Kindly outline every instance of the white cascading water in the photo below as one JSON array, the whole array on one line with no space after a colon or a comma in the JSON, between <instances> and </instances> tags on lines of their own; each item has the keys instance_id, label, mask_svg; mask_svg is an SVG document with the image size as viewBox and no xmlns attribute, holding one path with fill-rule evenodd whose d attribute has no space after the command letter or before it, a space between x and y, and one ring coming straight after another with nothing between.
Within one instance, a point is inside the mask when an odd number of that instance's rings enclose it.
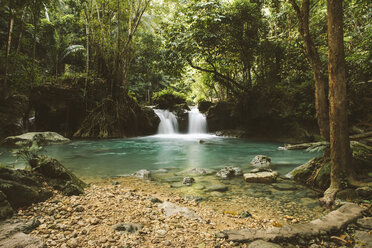
<instances>
[{"instance_id":1,"label":"white cascading water","mask_svg":"<svg viewBox=\"0 0 372 248\"><path fill-rule=\"evenodd\" d=\"M188 133L191 134L206 134L207 132L207 123L205 115L201 114L196 106L189 111Z\"/></svg>"},{"instance_id":2,"label":"white cascading water","mask_svg":"<svg viewBox=\"0 0 372 248\"><path fill-rule=\"evenodd\" d=\"M173 134L178 133L178 122L176 116L171 112L167 110L158 109L154 109L155 113L157 114L160 119L160 121L158 129L158 134Z\"/></svg>"}]
</instances>

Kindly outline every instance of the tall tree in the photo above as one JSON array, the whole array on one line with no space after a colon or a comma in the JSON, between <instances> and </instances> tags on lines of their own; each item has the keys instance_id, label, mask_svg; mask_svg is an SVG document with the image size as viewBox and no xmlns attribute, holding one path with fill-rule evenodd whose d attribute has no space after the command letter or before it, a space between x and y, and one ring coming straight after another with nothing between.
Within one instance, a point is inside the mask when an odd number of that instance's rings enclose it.
<instances>
[{"instance_id":1,"label":"tall tree","mask_svg":"<svg viewBox=\"0 0 372 248\"><path fill-rule=\"evenodd\" d=\"M315 84L315 105L318 124L322 136L325 140L329 140L329 126L328 105L325 87L326 83L324 77L324 73L322 69L322 66L318 51L314 43L310 33L309 23L310 5L310 0L302 0L302 4L301 9L297 4L295 0L289 0L296 12L297 17L299 22L298 29L303 39L306 53L310 61L311 66L313 71Z\"/></svg>"},{"instance_id":2,"label":"tall tree","mask_svg":"<svg viewBox=\"0 0 372 248\"><path fill-rule=\"evenodd\" d=\"M336 193L340 189L350 176L352 171L351 162L351 157L350 144L348 132L347 103L345 69L345 59L343 37L343 0L327 0L328 28L328 56L329 64L328 68L329 72L329 89L330 111L329 115L330 125L330 145L331 167L331 186L325 191L324 196L321 201L327 205L329 205L333 203Z\"/></svg>"}]
</instances>

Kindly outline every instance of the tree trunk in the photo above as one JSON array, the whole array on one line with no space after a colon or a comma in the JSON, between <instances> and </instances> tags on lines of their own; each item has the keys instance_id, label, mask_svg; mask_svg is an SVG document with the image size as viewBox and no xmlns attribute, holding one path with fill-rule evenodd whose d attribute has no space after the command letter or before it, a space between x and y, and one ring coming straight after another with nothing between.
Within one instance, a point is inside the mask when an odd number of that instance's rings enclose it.
<instances>
[{"instance_id":1,"label":"tree trunk","mask_svg":"<svg viewBox=\"0 0 372 248\"><path fill-rule=\"evenodd\" d=\"M326 83L325 81L320 58L316 47L310 35L309 22L309 15L310 5L309 0L303 0L302 3L301 10L298 6L294 0L289 0L296 12L299 23L299 31L303 39L304 43L305 50L311 65L313 72L314 76L315 88L315 101L316 115L320 133L325 140L329 141L329 123L328 106L325 87Z\"/></svg>"},{"instance_id":2,"label":"tree trunk","mask_svg":"<svg viewBox=\"0 0 372 248\"><path fill-rule=\"evenodd\" d=\"M26 14L26 8L24 8L22 14L20 26L20 31L18 39L18 43L16 53L17 55L20 51L20 50L22 42L23 33L24 27L24 21Z\"/></svg>"},{"instance_id":3,"label":"tree trunk","mask_svg":"<svg viewBox=\"0 0 372 248\"><path fill-rule=\"evenodd\" d=\"M2 100L8 98L9 94L8 86L7 77L9 62L9 56L10 52L12 35L13 30L14 18L13 11L11 8L9 11L8 34L8 35L6 47L6 57L5 66L4 79L2 87L0 87L1 93L0 100Z\"/></svg>"},{"instance_id":4,"label":"tree trunk","mask_svg":"<svg viewBox=\"0 0 372 248\"><path fill-rule=\"evenodd\" d=\"M330 146L331 168L331 186L325 191L324 196L321 200L324 203L329 206L334 202L335 196L338 190L343 187L352 171L351 162L351 156L350 143L348 133L347 104L345 69L345 60L343 38L343 15L342 0L327 0L328 26L328 49L329 71L329 88L330 110L329 116L330 124Z\"/></svg>"}]
</instances>

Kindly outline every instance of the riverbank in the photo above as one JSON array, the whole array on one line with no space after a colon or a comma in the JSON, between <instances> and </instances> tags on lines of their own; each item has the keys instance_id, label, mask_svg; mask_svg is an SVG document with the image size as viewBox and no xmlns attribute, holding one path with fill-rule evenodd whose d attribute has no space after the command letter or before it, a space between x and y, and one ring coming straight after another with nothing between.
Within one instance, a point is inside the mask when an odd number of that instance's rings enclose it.
<instances>
[{"instance_id":1,"label":"riverbank","mask_svg":"<svg viewBox=\"0 0 372 248\"><path fill-rule=\"evenodd\" d=\"M38 237L44 240L48 247L234 247L238 245L228 241L218 233L228 229L240 229L245 228L266 229L296 222L308 222L327 213L320 211L308 219L304 217L307 213L306 209L298 209L300 214L303 210L304 215L292 216L282 214L275 203L259 199L244 199L243 195L240 200L233 198L223 204L212 197L207 200L200 202L195 199L185 197L165 184L128 177L123 177L112 179L90 180L90 185L83 195L69 197L63 196L55 191L56 195L45 202L39 203L18 212L16 217L27 222L36 217L42 223L30 235ZM325 242L320 239L314 239L313 243L323 243L325 247L339 247L337 243ZM295 202L291 202L294 210L298 207ZM239 244L240 247L248 247L248 244ZM244 201L252 203L247 206ZM178 213L173 216L169 213ZM246 215L241 214L246 211ZM298 247L308 247L302 245Z\"/></svg>"}]
</instances>

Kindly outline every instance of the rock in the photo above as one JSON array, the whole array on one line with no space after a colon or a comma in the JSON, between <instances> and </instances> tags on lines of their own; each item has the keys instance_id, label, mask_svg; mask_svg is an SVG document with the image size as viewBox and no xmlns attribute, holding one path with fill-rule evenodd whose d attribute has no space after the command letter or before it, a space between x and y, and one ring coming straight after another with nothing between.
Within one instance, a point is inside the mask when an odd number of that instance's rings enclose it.
<instances>
[{"instance_id":1,"label":"rock","mask_svg":"<svg viewBox=\"0 0 372 248\"><path fill-rule=\"evenodd\" d=\"M0 190L6 195L7 199L11 206L15 209L22 207L32 205L30 204L45 200L51 196L50 194L45 193L45 191L39 192L37 188L28 186L17 182L8 180L0 179Z\"/></svg>"},{"instance_id":2,"label":"rock","mask_svg":"<svg viewBox=\"0 0 372 248\"><path fill-rule=\"evenodd\" d=\"M150 179L151 177L151 172L145 169L141 169L143 170L137 171L134 175L135 177L143 179Z\"/></svg>"},{"instance_id":3,"label":"rock","mask_svg":"<svg viewBox=\"0 0 372 248\"><path fill-rule=\"evenodd\" d=\"M267 168L257 168L253 169L250 171L251 173L264 172L271 172L274 170Z\"/></svg>"},{"instance_id":4,"label":"rock","mask_svg":"<svg viewBox=\"0 0 372 248\"><path fill-rule=\"evenodd\" d=\"M298 167L297 167L287 174L288 178L293 178L297 183L308 185L312 187L319 188L324 190L328 188L330 184L330 163L329 159L325 159L322 157L317 157ZM312 178L313 176L313 171L320 170L317 174L316 178Z\"/></svg>"},{"instance_id":5,"label":"rock","mask_svg":"<svg viewBox=\"0 0 372 248\"><path fill-rule=\"evenodd\" d=\"M271 159L268 157L264 155L258 155L254 157L251 162L252 166L259 168L269 168L271 163Z\"/></svg>"},{"instance_id":6,"label":"rock","mask_svg":"<svg viewBox=\"0 0 372 248\"><path fill-rule=\"evenodd\" d=\"M207 192L211 192L215 191L220 192L225 192L229 189L228 188L226 185L222 185L216 184L215 185L207 186L205 190Z\"/></svg>"},{"instance_id":7,"label":"rock","mask_svg":"<svg viewBox=\"0 0 372 248\"><path fill-rule=\"evenodd\" d=\"M372 236L370 232L366 231L364 231L356 230L354 236L355 244L356 242L355 248L366 247L372 247Z\"/></svg>"},{"instance_id":8,"label":"rock","mask_svg":"<svg viewBox=\"0 0 372 248\"><path fill-rule=\"evenodd\" d=\"M54 144L62 143L66 143L70 141L70 139L66 138L59 134L54 132L29 132L31 133L26 133L21 135L15 136L11 136L4 139L0 144L0 146L7 146L16 147L31 146L33 141L37 140L39 145Z\"/></svg>"},{"instance_id":9,"label":"rock","mask_svg":"<svg viewBox=\"0 0 372 248\"><path fill-rule=\"evenodd\" d=\"M182 216L189 219L202 219L195 213L196 212L185 207L182 207L170 202L165 202L161 204L159 204L159 208L162 209L163 213L168 217L176 215Z\"/></svg>"},{"instance_id":10,"label":"rock","mask_svg":"<svg viewBox=\"0 0 372 248\"><path fill-rule=\"evenodd\" d=\"M183 171L178 174L189 175L187 176L192 176L207 175L207 170L202 168L193 168L185 171Z\"/></svg>"},{"instance_id":11,"label":"rock","mask_svg":"<svg viewBox=\"0 0 372 248\"><path fill-rule=\"evenodd\" d=\"M195 179L191 177L185 177L182 182L182 184L186 185L187 186L191 186L195 181Z\"/></svg>"},{"instance_id":12,"label":"rock","mask_svg":"<svg viewBox=\"0 0 372 248\"><path fill-rule=\"evenodd\" d=\"M289 226L268 228L267 230L247 229L225 231L229 241L240 242L248 242L260 239L267 241L283 241L293 239L307 239L318 236L320 234L327 235L341 230L360 217L365 210L356 204L352 203L346 203L345 205L331 212L319 219L314 220L309 223L303 224L294 224Z\"/></svg>"},{"instance_id":13,"label":"rock","mask_svg":"<svg viewBox=\"0 0 372 248\"><path fill-rule=\"evenodd\" d=\"M255 173L247 173L243 175L244 179L246 182L255 183L271 183L276 182L277 176L278 178L278 173L276 172L259 172Z\"/></svg>"},{"instance_id":14,"label":"rock","mask_svg":"<svg viewBox=\"0 0 372 248\"><path fill-rule=\"evenodd\" d=\"M250 136L251 135L247 132L243 130L229 129L225 130L223 130L217 131L215 132L216 136L221 136L231 138L249 138Z\"/></svg>"},{"instance_id":15,"label":"rock","mask_svg":"<svg viewBox=\"0 0 372 248\"><path fill-rule=\"evenodd\" d=\"M159 199L157 198L152 198L149 200L153 203L161 203L164 202Z\"/></svg>"},{"instance_id":16,"label":"rock","mask_svg":"<svg viewBox=\"0 0 372 248\"><path fill-rule=\"evenodd\" d=\"M241 218L245 218L252 217L251 213L248 212L248 211L244 211L240 213L239 216Z\"/></svg>"},{"instance_id":17,"label":"rock","mask_svg":"<svg viewBox=\"0 0 372 248\"><path fill-rule=\"evenodd\" d=\"M208 111L207 116L208 128L210 132L213 132L221 130L231 129L235 128L236 122L237 124L236 119L233 114L234 112L234 105L233 103L225 102L219 102L215 105L210 107Z\"/></svg>"},{"instance_id":18,"label":"rock","mask_svg":"<svg viewBox=\"0 0 372 248\"><path fill-rule=\"evenodd\" d=\"M114 225L113 228L116 231L130 233L135 233L141 230L144 226L142 224L134 223L121 223Z\"/></svg>"},{"instance_id":19,"label":"rock","mask_svg":"<svg viewBox=\"0 0 372 248\"><path fill-rule=\"evenodd\" d=\"M3 220L8 218L12 216L13 214L13 210L10 204L7 200L6 196L1 190L0 193L0 220Z\"/></svg>"},{"instance_id":20,"label":"rock","mask_svg":"<svg viewBox=\"0 0 372 248\"><path fill-rule=\"evenodd\" d=\"M75 238L71 238L71 239L67 241L67 245L71 248L75 248L79 246L79 243L77 239Z\"/></svg>"},{"instance_id":21,"label":"rock","mask_svg":"<svg viewBox=\"0 0 372 248\"><path fill-rule=\"evenodd\" d=\"M280 245L269 242L267 242L263 240L257 240L253 242L248 245L248 248L282 248L282 246L280 246Z\"/></svg>"},{"instance_id":22,"label":"rock","mask_svg":"<svg viewBox=\"0 0 372 248\"><path fill-rule=\"evenodd\" d=\"M69 196L74 195L78 195L84 193L83 189L88 185L78 178L69 170L61 164L58 160L44 156L40 156L37 158L30 162L33 171L39 173L47 180L48 184L52 186L56 189L62 191L62 193Z\"/></svg>"},{"instance_id":23,"label":"rock","mask_svg":"<svg viewBox=\"0 0 372 248\"><path fill-rule=\"evenodd\" d=\"M43 241L39 238L32 237L24 233L26 232L29 233L35 228L36 221L31 221L27 223L20 222L16 220L9 220L0 222L0 247L15 248L21 247L30 248L42 248L46 247Z\"/></svg>"},{"instance_id":24,"label":"rock","mask_svg":"<svg viewBox=\"0 0 372 248\"><path fill-rule=\"evenodd\" d=\"M209 101L199 101L198 104L198 108L201 113L207 113L210 107L213 106L213 103Z\"/></svg>"},{"instance_id":25,"label":"rock","mask_svg":"<svg viewBox=\"0 0 372 248\"><path fill-rule=\"evenodd\" d=\"M365 218L358 219L356 224L360 227L363 228L372 230L372 217L363 217Z\"/></svg>"},{"instance_id":26,"label":"rock","mask_svg":"<svg viewBox=\"0 0 372 248\"><path fill-rule=\"evenodd\" d=\"M202 197L198 196L193 196L188 195L184 196L184 199L188 201L191 201L200 202L204 199Z\"/></svg>"},{"instance_id":27,"label":"rock","mask_svg":"<svg viewBox=\"0 0 372 248\"><path fill-rule=\"evenodd\" d=\"M223 179L227 179L231 178L235 176L241 176L243 173L241 169L242 168L237 167L233 167L229 166L222 169L218 172L217 172L216 176L221 177Z\"/></svg>"},{"instance_id":28,"label":"rock","mask_svg":"<svg viewBox=\"0 0 372 248\"><path fill-rule=\"evenodd\" d=\"M291 183L285 182L283 183L276 183L272 184L272 187L278 190L283 191L293 191L297 189L296 185Z\"/></svg>"},{"instance_id":29,"label":"rock","mask_svg":"<svg viewBox=\"0 0 372 248\"><path fill-rule=\"evenodd\" d=\"M372 200L372 187L364 186L365 187L360 187L355 190L358 196L362 197L363 199Z\"/></svg>"}]
</instances>

